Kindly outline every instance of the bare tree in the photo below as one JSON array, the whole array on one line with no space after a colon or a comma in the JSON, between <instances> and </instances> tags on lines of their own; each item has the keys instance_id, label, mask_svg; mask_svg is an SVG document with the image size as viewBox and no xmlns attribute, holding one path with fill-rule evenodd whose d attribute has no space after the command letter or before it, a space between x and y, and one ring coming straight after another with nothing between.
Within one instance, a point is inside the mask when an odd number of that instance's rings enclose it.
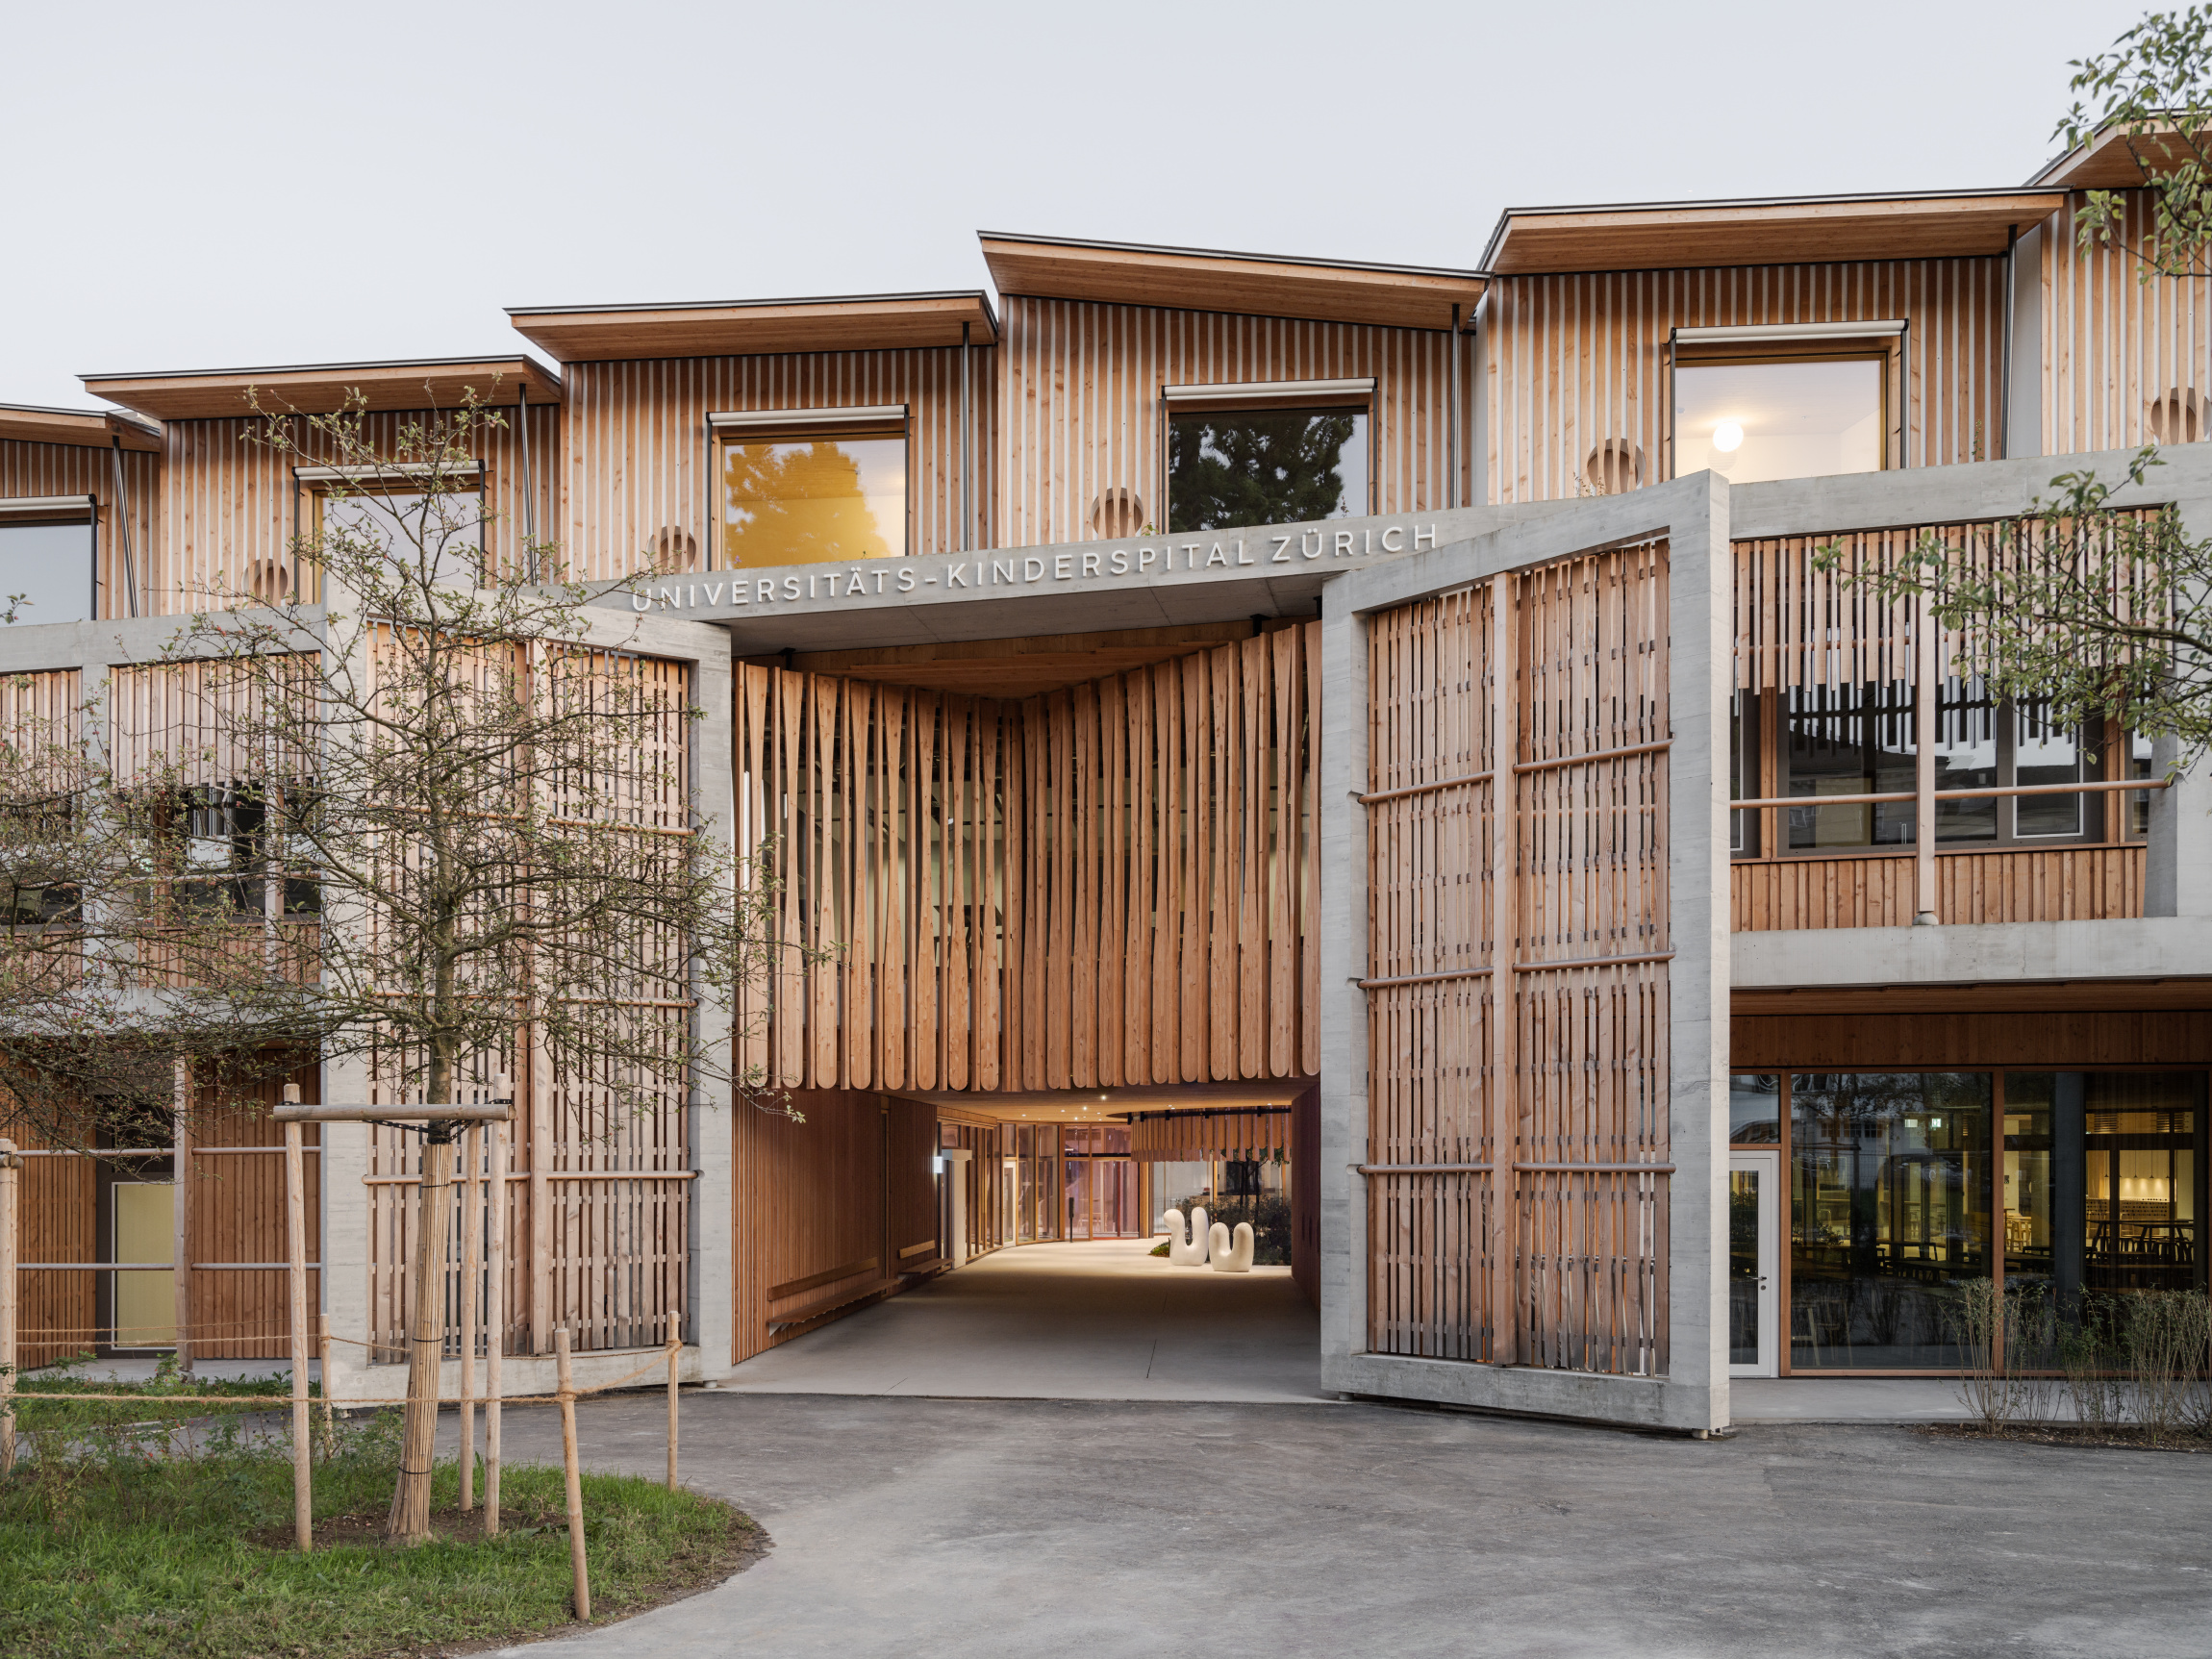
<instances>
[{"instance_id":1,"label":"bare tree","mask_svg":"<svg viewBox=\"0 0 2212 1659\"><path fill-rule=\"evenodd\" d=\"M619 1107L640 1108L696 1087L728 1087L741 1101L790 1110L733 1060L740 1046L696 1018L703 1004L730 1008L768 968L771 882L757 855L715 837L690 801L687 733L699 717L679 667L592 641L591 603L605 591L567 577L555 545L522 543L508 562L490 554L476 455L502 418L472 392L457 410L408 419L386 447L372 441L359 407L304 417L263 409L252 439L281 456L300 456L305 436L334 471L315 529L294 541L290 591L229 596L236 608L194 617L170 653L198 675L214 736L195 761L195 802L224 812L242 870L226 902L242 911L258 879L266 969L248 987L226 983L229 999L258 1027L286 1030L328 1056L364 1056L382 1101L459 1104L497 1072L519 1073L522 1043L533 1041ZM426 1539L441 1307L434 1308L451 1147L434 1129L424 1148L415 1265L408 1429L388 1533L397 1543ZM211 960L208 977L236 981L231 968Z\"/></svg>"}]
</instances>

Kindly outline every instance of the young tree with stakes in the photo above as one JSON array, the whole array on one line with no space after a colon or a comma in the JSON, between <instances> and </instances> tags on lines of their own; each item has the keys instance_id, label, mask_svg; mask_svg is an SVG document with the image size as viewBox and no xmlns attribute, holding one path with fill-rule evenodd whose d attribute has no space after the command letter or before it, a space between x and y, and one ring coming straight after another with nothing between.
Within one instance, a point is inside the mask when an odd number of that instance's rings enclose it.
<instances>
[{"instance_id":1,"label":"young tree with stakes","mask_svg":"<svg viewBox=\"0 0 2212 1659\"><path fill-rule=\"evenodd\" d=\"M297 588L191 620L171 654L203 663L221 751L253 770L226 783L288 918L319 919L309 971L269 971L232 995L256 1025L284 1029L328 1057L364 1056L382 1098L428 1112L415 1235L408 1415L388 1536L400 1544L427 1537L452 1146L434 1108L461 1102L494 1072L524 1073L518 1055L530 1041L621 1112L649 1109L670 1093L726 1085L741 1101L790 1111L731 1061L740 1047L694 1018L702 1002L733 1008L770 965L773 883L758 854L721 842L688 802L675 738L700 716L667 675L591 636L591 602L611 589L568 578L552 543L524 543L504 563L490 556L476 457L504 418L471 391L455 410L405 419L386 444L372 441L359 400L335 415L294 415L262 406L252 440L281 458L316 460L333 479L317 529L293 543Z\"/></svg>"}]
</instances>

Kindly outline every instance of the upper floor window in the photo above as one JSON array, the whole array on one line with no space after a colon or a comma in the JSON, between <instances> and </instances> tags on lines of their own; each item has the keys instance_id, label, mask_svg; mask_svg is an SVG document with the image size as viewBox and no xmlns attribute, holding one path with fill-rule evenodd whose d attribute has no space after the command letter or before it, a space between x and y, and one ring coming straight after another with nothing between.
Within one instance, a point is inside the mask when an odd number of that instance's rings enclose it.
<instances>
[{"instance_id":1,"label":"upper floor window","mask_svg":"<svg viewBox=\"0 0 2212 1659\"><path fill-rule=\"evenodd\" d=\"M1181 533L1365 515L1371 512L1370 420L1372 380L1165 388L1168 410L1168 532Z\"/></svg>"},{"instance_id":2,"label":"upper floor window","mask_svg":"<svg viewBox=\"0 0 2212 1659\"><path fill-rule=\"evenodd\" d=\"M95 508L89 497L0 500L0 622L42 624L87 620L94 617Z\"/></svg>"},{"instance_id":3,"label":"upper floor window","mask_svg":"<svg viewBox=\"0 0 2212 1659\"><path fill-rule=\"evenodd\" d=\"M908 445L904 406L883 408L748 413L709 416L718 441L716 460L720 495L717 566L740 568L904 556L909 550Z\"/></svg>"},{"instance_id":4,"label":"upper floor window","mask_svg":"<svg viewBox=\"0 0 2212 1659\"><path fill-rule=\"evenodd\" d=\"M1902 323L1679 329L1673 336L1672 417L1673 476L1711 469L1736 484L1880 470L1889 459L1889 390L1893 366L1902 362Z\"/></svg>"},{"instance_id":5,"label":"upper floor window","mask_svg":"<svg viewBox=\"0 0 2212 1659\"><path fill-rule=\"evenodd\" d=\"M372 477L349 475L333 468L300 468L298 477L313 488L314 531L320 540L343 536L360 547L381 546L391 565L391 575L401 580L419 579L440 587L475 588L487 579L482 466L474 475L449 479L449 488L415 489L406 473L418 469L395 467ZM272 604L290 596L297 573L270 564L247 571L247 590L252 598Z\"/></svg>"}]
</instances>

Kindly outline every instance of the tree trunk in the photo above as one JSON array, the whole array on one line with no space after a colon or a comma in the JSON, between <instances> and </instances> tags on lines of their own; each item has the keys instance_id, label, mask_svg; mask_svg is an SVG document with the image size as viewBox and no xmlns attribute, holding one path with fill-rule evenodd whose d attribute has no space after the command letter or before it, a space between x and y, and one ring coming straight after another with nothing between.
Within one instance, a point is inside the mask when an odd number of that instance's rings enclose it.
<instances>
[{"instance_id":1,"label":"tree trunk","mask_svg":"<svg viewBox=\"0 0 2212 1659\"><path fill-rule=\"evenodd\" d=\"M408 1392L400 1467L386 1535L388 1544L411 1546L429 1540L432 1479L444 1328L444 1260L453 1158L451 1140L426 1138L423 1147L410 1318Z\"/></svg>"}]
</instances>

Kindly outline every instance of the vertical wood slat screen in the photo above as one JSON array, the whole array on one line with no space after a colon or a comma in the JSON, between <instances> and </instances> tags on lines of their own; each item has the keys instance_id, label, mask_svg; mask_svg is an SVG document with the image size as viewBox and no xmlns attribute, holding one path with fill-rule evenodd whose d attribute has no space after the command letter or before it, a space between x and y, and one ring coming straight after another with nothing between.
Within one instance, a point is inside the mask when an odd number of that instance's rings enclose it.
<instances>
[{"instance_id":1,"label":"vertical wood slat screen","mask_svg":"<svg viewBox=\"0 0 2212 1659\"><path fill-rule=\"evenodd\" d=\"M656 1079L648 1105L624 1104L597 1061L562 1052L533 1027L509 1056L478 1056L471 1072L480 1080L503 1069L514 1079L515 1108L507 1137L504 1351L522 1354L550 1352L554 1328L566 1324L585 1351L654 1347L685 1332L691 1183L686 1081L672 1072ZM556 789L547 805L554 817L609 810L642 835L663 836L687 828L691 739L687 667L670 661L596 652L582 654L579 677L561 681L561 695L589 695L619 674L662 713L639 719L634 763L618 775L592 780L582 795ZM370 1133L370 1335L376 1363L397 1363L407 1321L420 1140L401 1130L376 1126ZM461 1337L463 1219L457 1203L447 1242L446 1352L458 1355ZM638 1018L690 1019L688 1009L640 1008ZM640 939L636 949L666 951L668 940ZM475 1286L481 1351L485 1284ZM384 1096L383 1068L372 1067L372 1095ZM622 999L630 988L609 984L607 995Z\"/></svg>"},{"instance_id":2,"label":"vertical wood slat screen","mask_svg":"<svg viewBox=\"0 0 2212 1659\"><path fill-rule=\"evenodd\" d=\"M238 418L178 420L165 423L165 448L159 476L159 540L153 542L151 596L141 596L147 615L180 615L215 607L220 592L254 591L256 578L272 572L289 582L291 537L314 529L313 491L295 485L293 466L332 464L339 459L301 417L289 423L302 454L282 456L250 440L262 423L242 415ZM486 546L495 564L508 568L518 556L531 501L525 488L521 428L512 408L499 411L504 424L480 434L480 457L485 466ZM536 521L540 538L558 540L560 418L555 405L532 405L528 415ZM376 412L364 416L363 435L378 455L394 456L401 427L430 418L428 412Z\"/></svg>"},{"instance_id":3,"label":"vertical wood slat screen","mask_svg":"<svg viewBox=\"0 0 2212 1659\"><path fill-rule=\"evenodd\" d=\"M2082 198L2077 194L2045 225L2040 249L2041 305L2042 454L2054 455L2195 440L2212 432L2212 289L2201 278L2142 277L2145 268L2133 251L2153 241L2156 213L2148 190L2124 190L2121 244L2080 248L2075 214ZM2180 392L2181 411L2162 411Z\"/></svg>"},{"instance_id":4,"label":"vertical wood slat screen","mask_svg":"<svg viewBox=\"0 0 2212 1659\"><path fill-rule=\"evenodd\" d=\"M779 938L834 956L812 964L788 955L765 998L740 1015L746 1060L770 1087L953 1091L1042 1090L1313 1075L1320 1065L1313 997L1320 956L1306 920L1318 909L1312 715L1318 673L1318 625L1306 623L1015 703L747 665L736 676L740 824L747 846L774 836Z\"/></svg>"},{"instance_id":5,"label":"vertical wood slat screen","mask_svg":"<svg viewBox=\"0 0 2212 1659\"><path fill-rule=\"evenodd\" d=\"M1667 586L1664 543L1579 558L1386 611L1370 619L1370 792L1369 812L1370 1120L1369 1342L1374 1352L1638 1374L1665 1373L1668 1216ZM1403 1166L1474 1166L1405 1173Z\"/></svg>"},{"instance_id":6,"label":"vertical wood slat screen","mask_svg":"<svg viewBox=\"0 0 2212 1659\"><path fill-rule=\"evenodd\" d=\"M143 588L155 539L161 474L161 457L144 451L122 451L123 482L127 514L117 516L114 452L106 447L0 440L0 498L92 495L97 501L98 616L103 619L130 616L129 591L123 561L125 531L141 588L139 614L150 614ZM25 620L36 622L43 619L26 611Z\"/></svg>"},{"instance_id":7,"label":"vertical wood slat screen","mask_svg":"<svg viewBox=\"0 0 2212 1659\"><path fill-rule=\"evenodd\" d=\"M567 442L563 538L581 580L614 580L642 569L665 529L691 538L698 568L705 568L717 513L714 454L706 417L711 413L908 405L909 550L917 554L956 551L965 545L960 535L961 348L925 348L570 364L565 370L564 432ZM995 443L993 386L996 347L974 347L972 369L974 508L979 522L989 519ZM980 522L968 546L994 544Z\"/></svg>"},{"instance_id":8,"label":"vertical wood slat screen","mask_svg":"<svg viewBox=\"0 0 2212 1659\"><path fill-rule=\"evenodd\" d=\"M1949 465L1998 457L2005 265L2003 258L1948 259L1517 276L1495 280L1486 294L1486 406L1488 501L1510 502L1571 498L1598 485L1586 474L1592 453L1610 440L1628 445L1641 461L1641 485L1668 477L1668 343L1672 328L1905 319L1910 323L1912 384L1907 391L1905 465Z\"/></svg>"},{"instance_id":9,"label":"vertical wood slat screen","mask_svg":"<svg viewBox=\"0 0 2212 1659\"><path fill-rule=\"evenodd\" d=\"M1093 505L1115 487L1135 490L1150 522L1167 525L1162 386L1373 377L1377 383L1370 417L1375 500L1353 511L1386 514L1439 510L1446 500L1451 336L1446 331L1258 316L1007 294L999 354L1003 503L997 521L1000 544L1015 546L1083 540L1103 533L1093 523ZM1469 433L1474 393L1463 362L1461 434Z\"/></svg>"},{"instance_id":10,"label":"vertical wood slat screen","mask_svg":"<svg viewBox=\"0 0 2212 1659\"><path fill-rule=\"evenodd\" d=\"M1292 1146L1292 1107L1288 1105L1267 1107L1133 1114L1129 1130L1130 1155L1142 1161L1183 1161L1206 1159L1282 1161Z\"/></svg>"}]
</instances>

